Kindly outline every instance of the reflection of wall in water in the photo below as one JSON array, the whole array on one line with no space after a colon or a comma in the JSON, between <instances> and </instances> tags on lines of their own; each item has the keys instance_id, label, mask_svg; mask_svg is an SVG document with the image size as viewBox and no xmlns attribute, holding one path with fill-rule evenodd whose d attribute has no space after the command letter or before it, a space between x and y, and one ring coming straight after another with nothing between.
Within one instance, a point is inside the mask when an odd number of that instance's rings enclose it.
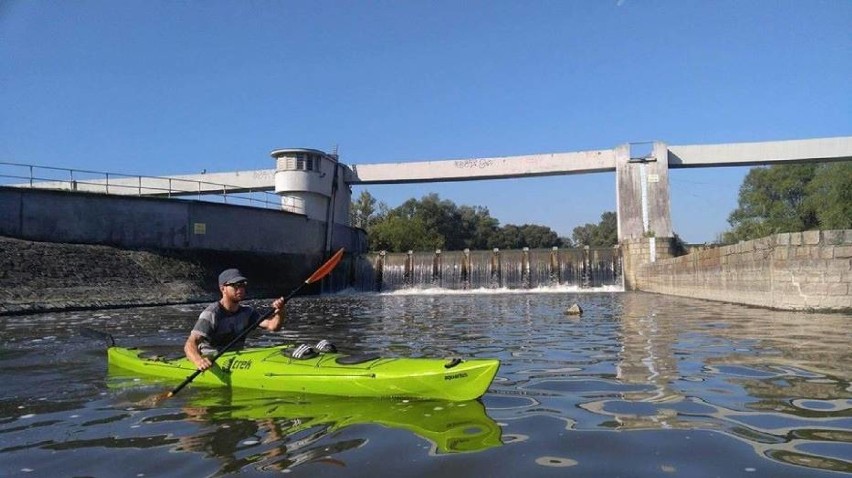
<instances>
[{"instance_id":1,"label":"reflection of wall in water","mask_svg":"<svg viewBox=\"0 0 852 478\"><path fill-rule=\"evenodd\" d=\"M358 290L389 291L410 288L441 288L455 290L487 288L499 288L516 289L569 285L584 287L597 287L621 284L622 267L620 250L616 248L573 248L569 249L506 250L480 251L449 251L363 254L357 258L355 283Z\"/></svg>"},{"instance_id":2,"label":"reflection of wall in water","mask_svg":"<svg viewBox=\"0 0 852 478\"><path fill-rule=\"evenodd\" d=\"M653 301L649 301L648 296L631 294L625 294L622 298L621 330L622 350L617 365L617 378L624 383L654 386L652 390L625 393L626 397L632 400L651 400L655 401L671 398L681 393L670 388L671 380L678 377L678 367L673 348L679 332L676 322L665 317L658 321Z\"/></svg>"}]
</instances>

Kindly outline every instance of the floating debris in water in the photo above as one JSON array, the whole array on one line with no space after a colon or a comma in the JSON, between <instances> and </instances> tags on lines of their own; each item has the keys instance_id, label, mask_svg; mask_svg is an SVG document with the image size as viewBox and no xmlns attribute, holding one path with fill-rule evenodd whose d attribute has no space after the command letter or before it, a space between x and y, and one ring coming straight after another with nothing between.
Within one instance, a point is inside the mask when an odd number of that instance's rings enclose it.
<instances>
[{"instance_id":1,"label":"floating debris in water","mask_svg":"<svg viewBox=\"0 0 852 478\"><path fill-rule=\"evenodd\" d=\"M35 416L35 414L27 414L22 416L18 418L22 419L26 419L31 418Z\"/></svg>"},{"instance_id":2,"label":"floating debris in water","mask_svg":"<svg viewBox=\"0 0 852 478\"><path fill-rule=\"evenodd\" d=\"M579 463L577 461L569 458L565 458L548 456L543 456L535 460L536 463L543 466L556 467L566 467L575 466Z\"/></svg>"},{"instance_id":3,"label":"floating debris in water","mask_svg":"<svg viewBox=\"0 0 852 478\"><path fill-rule=\"evenodd\" d=\"M243 445L257 445L259 442L259 440L251 439L247 440L246 440L241 443Z\"/></svg>"},{"instance_id":4,"label":"floating debris in water","mask_svg":"<svg viewBox=\"0 0 852 478\"><path fill-rule=\"evenodd\" d=\"M526 441L529 439L529 435L517 434L503 434L503 444L507 444Z\"/></svg>"}]
</instances>

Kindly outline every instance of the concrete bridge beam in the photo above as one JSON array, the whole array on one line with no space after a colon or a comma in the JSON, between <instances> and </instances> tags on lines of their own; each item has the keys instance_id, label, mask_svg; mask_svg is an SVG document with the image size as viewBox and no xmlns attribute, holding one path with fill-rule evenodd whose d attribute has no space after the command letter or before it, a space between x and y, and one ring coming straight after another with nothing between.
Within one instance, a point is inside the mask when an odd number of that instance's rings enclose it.
<instances>
[{"instance_id":1,"label":"concrete bridge beam","mask_svg":"<svg viewBox=\"0 0 852 478\"><path fill-rule=\"evenodd\" d=\"M433 161L353 165L349 167L337 161L336 154L329 155L318 150L300 149L277 150L272 153L277 169L150 178L139 176L114 177L107 174L105 179L54 181L31 180L20 187L49 188L145 196L195 196L241 192L274 191L281 196L282 207L286 210L306 215L310 218L344 224L348 223L349 185L396 184L577 174L616 171L618 229L620 241L653 236L660 238L673 236L670 214L668 168L680 168L852 160L852 136L769 142L671 146L659 142L650 144L649 150L637 153L637 149L649 144L629 144L612 149L559 153Z\"/></svg>"}]
</instances>

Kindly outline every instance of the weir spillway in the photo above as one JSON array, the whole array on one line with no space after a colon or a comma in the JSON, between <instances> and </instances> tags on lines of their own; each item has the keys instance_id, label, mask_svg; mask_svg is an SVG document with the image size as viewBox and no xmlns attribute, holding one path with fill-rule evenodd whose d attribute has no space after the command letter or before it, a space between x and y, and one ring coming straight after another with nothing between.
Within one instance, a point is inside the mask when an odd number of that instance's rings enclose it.
<instances>
[{"instance_id":1,"label":"weir spillway","mask_svg":"<svg viewBox=\"0 0 852 478\"><path fill-rule=\"evenodd\" d=\"M619 248L567 248L510 250L448 251L398 253L371 253L359 255L354 266L355 288L361 291L388 292L404 290L431 289L458 290L497 289L519 290L565 286L572 286L580 288L621 287L623 274L621 255Z\"/></svg>"}]
</instances>

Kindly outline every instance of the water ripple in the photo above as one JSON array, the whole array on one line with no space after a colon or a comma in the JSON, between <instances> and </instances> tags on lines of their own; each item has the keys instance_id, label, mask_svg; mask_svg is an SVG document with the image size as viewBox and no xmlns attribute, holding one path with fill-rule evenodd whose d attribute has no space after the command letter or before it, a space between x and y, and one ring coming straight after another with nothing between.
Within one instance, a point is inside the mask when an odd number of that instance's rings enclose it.
<instances>
[{"instance_id":1,"label":"water ripple","mask_svg":"<svg viewBox=\"0 0 852 478\"><path fill-rule=\"evenodd\" d=\"M201 305L0 317L0 360L4 385L0 391L0 476L65 476L72 468L78 475L109 476L118 461L128 476L206 476L289 472L294 476L371 475L379 462L386 473L465 475L510 476L563 476L565 466L581 475L682 476L834 476L834 472L852 472L852 370L848 365L852 329L849 315L789 313L638 293L491 293L483 294L351 295L297 298L288 304L288 322L280 333L252 336L255 346L331 339L342 351L401 356L497 357L503 361L497 377L483 400L464 404L397 402L328 404L308 398L262 397L236 401L220 392L192 387L165 404L153 408L139 404L165 387L162 383L107 381L103 345L78 335L81 324L110 332L122 344L166 352L179 351ZM563 310L576 301L586 310L582 317L566 317Z\"/></svg>"}]
</instances>

